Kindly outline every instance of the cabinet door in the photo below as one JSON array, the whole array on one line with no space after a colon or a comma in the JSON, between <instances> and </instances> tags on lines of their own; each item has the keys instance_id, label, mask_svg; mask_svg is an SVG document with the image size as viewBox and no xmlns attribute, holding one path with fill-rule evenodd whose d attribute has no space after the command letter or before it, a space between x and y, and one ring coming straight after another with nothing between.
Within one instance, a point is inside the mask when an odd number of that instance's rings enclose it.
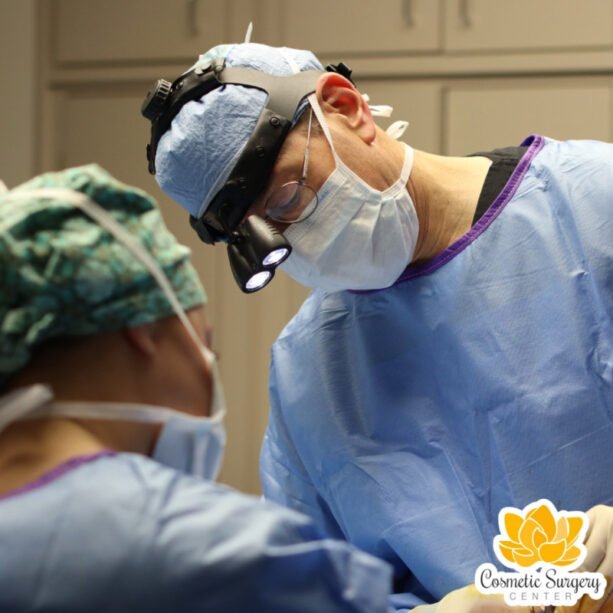
<instances>
[{"instance_id":1,"label":"cabinet door","mask_svg":"<svg viewBox=\"0 0 613 613\"><path fill-rule=\"evenodd\" d=\"M521 50L555 48L566 50L611 45L613 41L613 2L600 0L583 0L579 3L574 0L447 0L446 7L444 45L448 50Z\"/></svg>"},{"instance_id":2,"label":"cabinet door","mask_svg":"<svg viewBox=\"0 0 613 613\"><path fill-rule=\"evenodd\" d=\"M613 135L611 126L613 106L612 83L610 79L585 77L580 78L518 79L497 80L489 82L467 82L449 87L445 95L445 122L448 128L445 138L444 152L451 155L462 155L477 151L519 144L529 134L538 133L557 139L583 138L609 141Z\"/></svg>"},{"instance_id":3,"label":"cabinet door","mask_svg":"<svg viewBox=\"0 0 613 613\"><path fill-rule=\"evenodd\" d=\"M389 0L376 4L367 0L313 0L306 2L299 0L268 0L270 14L275 10L271 7L276 5L278 14L279 43L291 47L309 49L320 55L341 54L372 54L397 53L420 50L435 50L439 48L439 26L440 0Z\"/></svg>"},{"instance_id":4,"label":"cabinet door","mask_svg":"<svg viewBox=\"0 0 613 613\"><path fill-rule=\"evenodd\" d=\"M77 86L54 92L45 133L53 136L54 141L48 148L44 165L46 169L67 167L96 162L122 181L143 188L158 200L167 225L180 242L192 248L192 260L204 284L209 298L208 313L214 328L214 349L220 354L220 368L226 391L228 444L221 480L245 491L259 494L258 456L268 417L268 359L270 346L308 292L280 271L270 285L258 294L246 295L241 293L234 281L229 267L225 248L221 244L213 247L203 244L189 226L187 213L163 194L146 168L145 145L148 139L148 124L137 114L146 84L121 86Z\"/></svg>"},{"instance_id":5,"label":"cabinet door","mask_svg":"<svg viewBox=\"0 0 613 613\"><path fill-rule=\"evenodd\" d=\"M87 62L96 61L117 62L185 60L194 62L199 54L220 43L237 42L242 40L249 21L257 19L257 3L243 0L109 0L100 3L89 0L55 0L53 5L56 57L59 62Z\"/></svg>"}]
</instances>

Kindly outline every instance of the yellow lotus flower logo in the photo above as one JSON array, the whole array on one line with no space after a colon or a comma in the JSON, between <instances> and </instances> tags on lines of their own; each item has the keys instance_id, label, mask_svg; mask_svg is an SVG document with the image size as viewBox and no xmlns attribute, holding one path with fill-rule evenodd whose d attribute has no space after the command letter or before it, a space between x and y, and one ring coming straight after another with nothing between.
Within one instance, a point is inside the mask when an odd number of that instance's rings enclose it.
<instances>
[{"instance_id":1,"label":"yellow lotus flower logo","mask_svg":"<svg viewBox=\"0 0 613 613\"><path fill-rule=\"evenodd\" d=\"M571 570L579 565L585 557L586 551L583 542L588 525L588 520L585 514L580 512L558 512L549 500L543 499L529 505L522 510L509 507L502 510L499 515L500 535L494 538L494 548L500 561L507 566L519 571L546 564L562 567Z\"/></svg>"}]
</instances>

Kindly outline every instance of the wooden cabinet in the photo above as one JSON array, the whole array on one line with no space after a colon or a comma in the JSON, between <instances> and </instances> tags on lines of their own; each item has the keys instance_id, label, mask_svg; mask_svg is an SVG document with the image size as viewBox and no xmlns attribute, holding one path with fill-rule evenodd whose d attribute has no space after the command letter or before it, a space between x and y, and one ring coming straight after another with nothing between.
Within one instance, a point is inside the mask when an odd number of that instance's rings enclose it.
<instances>
[{"instance_id":1,"label":"wooden cabinet","mask_svg":"<svg viewBox=\"0 0 613 613\"><path fill-rule=\"evenodd\" d=\"M279 44L300 48L309 49L321 55L338 54L348 55L357 54L373 54L378 55L411 51L434 51L440 48L439 28L441 0L388 0L377 4L352 0L313 0L306 2L299 0L278 0L269 3L268 10L278 12Z\"/></svg>"},{"instance_id":2,"label":"wooden cabinet","mask_svg":"<svg viewBox=\"0 0 613 613\"><path fill-rule=\"evenodd\" d=\"M596 48L613 45L613 2L600 0L583 0L579 3L575 0L446 0L444 22L444 47L450 51L524 51L531 50Z\"/></svg>"},{"instance_id":3,"label":"wooden cabinet","mask_svg":"<svg viewBox=\"0 0 613 613\"><path fill-rule=\"evenodd\" d=\"M613 2L606 0L585 0L579 4L574 0L415 0L389 0L376 4L366 0L313 0L307 3L300 0L262 0L268 25L264 35L274 43L312 50L322 55L367 56L388 56L393 54L471 51L511 51L591 49L613 46Z\"/></svg>"},{"instance_id":4,"label":"wooden cabinet","mask_svg":"<svg viewBox=\"0 0 613 613\"><path fill-rule=\"evenodd\" d=\"M601 49L613 47L613 2L606 0L585 0L580 4L572 0L392 0L375 5L369 0L312 0L308 3L297 0L111 0L101 3L90 0L46 0L52 4L55 60L61 63L107 62L130 63L166 63L173 60L193 60L200 53L217 44L243 41L249 21L254 23L254 41L310 49L323 56L367 56L382 57L412 53L481 52Z\"/></svg>"},{"instance_id":5,"label":"wooden cabinet","mask_svg":"<svg viewBox=\"0 0 613 613\"><path fill-rule=\"evenodd\" d=\"M453 84L445 88L444 101L445 114L443 120L448 127L444 136L443 153L451 155L463 155L492 148L517 145L529 134L538 133L558 139L582 138L608 140L612 139L613 81L607 78L522 78L518 79L467 81L460 85Z\"/></svg>"},{"instance_id":6,"label":"wooden cabinet","mask_svg":"<svg viewBox=\"0 0 613 613\"><path fill-rule=\"evenodd\" d=\"M581 138L607 140L613 139L613 77L522 77L503 79L443 79L432 82L415 80L408 82L398 79L362 79L357 84L360 90L367 93L374 104L391 104L395 110L391 119L379 119L378 123L384 128L396 119L408 120L410 125L402 139L416 148L429 152L450 155L464 155L493 148L517 145L530 134L537 133L558 139Z\"/></svg>"},{"instance_id":7,"label":"wooden cabinet","mask_svg":"<svg viewBox=\"0 0 613 613\"><path fill-rule=\"evenodd\" d=\"M198 54L218 44L243 40L249 21L257 21L259 13L256 3L242 0L106 0L100 3L89 0L56 0L53 10L55 24L56 61L64 63L105 62L134 63L167 62L171 60L195 60Z\"/></svg>"}]
</instances>

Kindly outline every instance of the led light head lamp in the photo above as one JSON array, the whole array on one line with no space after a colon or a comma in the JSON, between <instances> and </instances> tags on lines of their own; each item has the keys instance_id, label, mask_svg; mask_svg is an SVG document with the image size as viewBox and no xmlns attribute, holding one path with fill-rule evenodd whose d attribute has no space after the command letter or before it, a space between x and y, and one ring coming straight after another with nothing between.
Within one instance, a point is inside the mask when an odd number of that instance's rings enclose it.
<instances>
[{"instance_id":1,"label":"led light head lamp","mask_svg":"<svg viewBox=\"0 0 613 613\"><path fill-rule=\"evenodd\" d=\"M243 292L250 293L257 291L262 288L272 280L276 267L289 256L291 249L282 235L265 220L253 215L248 217L241 226L241 232L236 235L235 240L228 245L228 254L231 267L235 280Z\"/></svg>"},{"instance_id":2,"label":"led light head lamp","mask_svg":"<svg viewBox=\"0 0 613 613\"><path fill-rule=\"evenodd\" d=\"M315 91L316 83L322 72L315 70L304 71L290 76L278 77L253 69L225 66L223 59L216 58L181 75L172 83L162 79L157 81L147 95L141 107L141 114L151 122L151 139L147 147L148 172L155 174L155 157L159 141L183 106L189 101L197 100L222 85L233 84L257 88L267 93L268 98L255 127L228 179L200 217L190 216L190 223L202 241L208 244L227 242L230 262L235 279L244 292L258 291L274 277L274 269L290 255L291 247L284 237L265 221L254 216L246 217L249 209L266 187L278 155L302 100ZM337 72L350 79L351 69L342 64L326 66L326 70Z\"/></svg>"}]
</instances>

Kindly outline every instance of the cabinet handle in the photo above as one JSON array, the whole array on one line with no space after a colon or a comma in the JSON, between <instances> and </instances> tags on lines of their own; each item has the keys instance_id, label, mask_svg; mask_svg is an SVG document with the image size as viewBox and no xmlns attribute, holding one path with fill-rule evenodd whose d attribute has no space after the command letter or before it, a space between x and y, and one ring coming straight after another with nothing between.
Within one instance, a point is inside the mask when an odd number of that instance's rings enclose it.
<instances>
[{"instance_id":1,"label":"cabinet handle","mask_svg":"<svg viewBox=\"0 0 613 613\"><path fill-rule=\"evenodd\" d=\"M470 0L460 0L459 10L460 14L460 19L464 27L468 28L472 27L474 23L473 18Z\"/></svg>"},{"instance_id":2,"label":"cabinet handle","mask_svg":"<svg viewBox=\"0 0 613 613\"><path fill-rule=\"evenodd\" d=\"M198 25L197 14L197 8L198 0L185 0L187 5L186 17L187 19L187 27L188 33L192 36L197 36L200 34Z\"/></svg>"},{"instance_id":3,"label":"cabinet handle","mask_svg":"<svg viewBox=\"0 0 613 613\"><path fill-rule=\"evenodd\" d=\"M403 18L406 26L411 28L415 26L414 11L413 0L403 0L402 7Z\"/></svg>"}]
</instances>

